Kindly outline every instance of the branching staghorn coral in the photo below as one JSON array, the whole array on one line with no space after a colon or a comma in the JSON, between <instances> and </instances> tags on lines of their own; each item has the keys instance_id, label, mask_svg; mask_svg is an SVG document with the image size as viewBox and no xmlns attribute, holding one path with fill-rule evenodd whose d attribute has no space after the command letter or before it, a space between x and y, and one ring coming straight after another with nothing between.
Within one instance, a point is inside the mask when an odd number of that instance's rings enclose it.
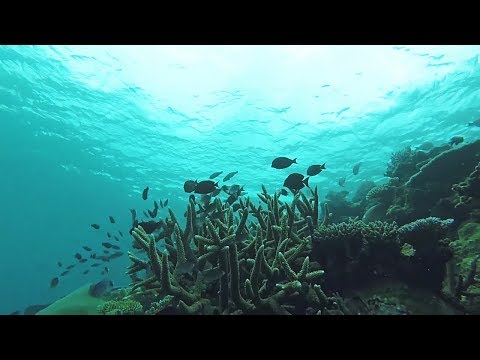
<instances>
[{"instance_id":1,"label":"branching staghorn coral","mask_svg":"<svg viewBox=\"0 0 480 360\"><path fill-rule=\"evenodd\" d=\"M99 314L108 315L132 315L136 314L141 313L142 309L142 305L138 302L133 300L111 300L98 307Z\"/></svg>"}]
</instances>

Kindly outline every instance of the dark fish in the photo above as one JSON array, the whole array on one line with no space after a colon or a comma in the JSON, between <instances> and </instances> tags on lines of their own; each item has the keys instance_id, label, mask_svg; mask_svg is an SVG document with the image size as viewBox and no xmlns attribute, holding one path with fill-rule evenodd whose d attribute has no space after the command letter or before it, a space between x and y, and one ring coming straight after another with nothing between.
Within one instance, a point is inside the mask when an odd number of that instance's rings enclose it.
<instances>
[{"instance_id":1,"label":"dark fish","mask_svg":"<svg viewBox=\"0 0 480 360\"><path fill-rule=\"evenodd\" d=\"M112 224L116 223L115 222L115 219L111 216L109 216L109 219Z\"/></svg>"},{"instance_id":2,"label":"dark fish","mask_svg":"<svg viewBox=\"0 0 480 360\"><path fill-rule=\"evenodd\" d=\"M232 185L227 191L228 194L230 195L234 195L239 196L240 193L244 190L243 187L244 186L240 187L240 185Z\"/></svg>"},{"instance_id":3,"label":"dark fish","mask_svg":"<svg viewBox=\"0 0 480 360\"><path fill-rule=\"evenodd\" d=\"M91 224L91 227L98 230L100 227L100 225L96 224Z\"/></svg>"},{"instance_id":4,"label":"dark fish","mask_svg":"<svg viewBox=\"0 0 480 360\"><path fill-rule=\"evenodd\" d=\"M106 256L105 256L101 255L103 256L98 256L97 259L105 262L109 262L110 258Z\"/></svg>"},{"instance_id":5,"label":"dark fish","mask_svg":"<svg viewBox=\"0 0 480 360\"><path fill-rule=\"evenodd\" d=\"M120 251L118 251L114 253L109 257L112 259L116 258L121 257L124 253Z\"/></svg>"},{"instance_id":6,"label":"dark fish","mask_svg":"<svg viewBox=\"0 0 480 360\"><path fill-rule=\"evenodd\" d=\"M113 286L114 285L112 281L108 279L104 279L99 282L90 286L89 293L91 296L96 297L100 297L107 293Z\"/></svg>"},{"instance_id":7,"label":"dark fish","mask_svg":"<svg viewBox=\"0 0 480 360\"><path fill-rule=\"evenodd\" d=\"M87 246L82 246L82 248L86 251L90 251L93 249Z\"/></svg>"},{"instance_id":8,"label":"dark fish","mask_svg":"<svg viewBox=\"0 0 480 360\"><path fill-rule=\"evenodd\" d=\"M57 262L57 265L60 267L62 267L62 263L60 262L61 261Z\"/></svg>"},{"instance_id":9,"label":"dark fish","mask_svg":"<svg viewBox=\"0 0 480 360\"><path fill-rule=\"evenodd\" d=\"M80 263L84 263L88 260L84 258L83 258L79 260Z\"/></svg>"},{"instance_id":10,"label":"dark fish","mask_svg":"<svg viewBox=\"0 0 480 360\"><path fill-rule=\"evenodd\" d=\"M226 202L230 205L232 205L238 198L238 196L236 195L231 195L227 198Z\"/></svg>"},{"instance_id":11,"label":"dark fish","mask_svg":"<svg viewBox=\"0 0 480 360\"><path fill-rule=\"evenodd\" d=\"M115 250L120 250L120 247L116 245L112 245L111 248Z\"/></svg>"},{"instance_id":12,"label":"dark fish","mask_svg":"<svg viewBox=\"0 0 480 360\"><path fill-rule=\"evenodd\" d=\"M303 188L305 185L308 186L308 183L309 177L308 177L304 179L304 175L298 173L294 173L289 175L286 179L283 184L283 186L289 188L292 192L296 192Z\"/></svg>"},{"instance_id":13,"label":"dark fish","mask_svg":"<svg viewBox=\"0 0 480 360\"><path fill-rule=\"evenodd\" d=\"M200 200L203 205L206 206L209 204L210 204L211 199L211 195L202 195Z\"/></svg>"},{"instance_id":14,"label":"dark fish","mask_svg":"<svg viewBox=\"0 0 480 360\"><path fill-rule=\"evenodd\" d=\"M68 270L70 270L75 267L75 264L73 264L68 266L65 268Z\"/></svg>"},{"instance_id":15,"label":"dark fish","mask_svg":"<svg viewBox=\"0 0 480 360\"><path fill-rule=\"evenodd\" d=\"M296 160L296 158L294 159L293 160L285 157L278 157L272 161L271 167L278 169L283 169L287 168L293 164L293 163L297 163Z\"/></svg>"},{"instance_id":16,"label":"dark fish","mask_svg":"<svg viewBox=\"0 0 480 360\"><path fill-rule=\"evenodd\" d=\"M51 281L50 284L50 288L55 288L59 283L59 279L58 277L54 277Z\"/></svg>"},{"instance_id":17,"label":"dark fish","mask_svg":"<svg viewBox=\"0 0 480 360\"><path fill-rule=\"evenodd\" d=\"M212 198L213 197L215 197L219 195L222 189L223 188L219 188L215 190L211 193Z\"/></svg>"},{"instance_id":18,"label":"dark fish","mask_svg":"<svg viewBox=\"0 0 480 360\"><path fill-rule=\"evenodd\" d=\"M89 273L89 269L86 270L81 273L84 274L84 275Z\"/></svg>"},{"instance_id":19,"label":"dark fish","mask_svg":"<svg viewBox=\"0 0 480 360\"><path fill-rule=\"evenodd\" d=\"M475 126L480 127L480 119L478 119L476 120L468 123L468 126Z\"/></svg>"},{"instance_id":20,"label":"dark fish","mask_svg":"<svg viewBox=\"0 0 480 360\"><path fill-rule=\"evenodd\" d=\"M97 255L97 254L94 253L90 255L91 260L92 259L96 259Z\"/></svg>"},{"instance_id":21,"label":"dark fish","mask_svg":"<svg viewBox=\"0 0 480 360\"><path fill-rule=\"evenodd\" d=\"M232 208L234 212L238 211L241 207L242 206L238 203L234 204L233 204Z\"/></svg>"},{"instance_id":22,"label":"dark fish","mask_svg":"<svg viewBox=\"0 0 480 360\"><path fill-rule=\"evenodd\" d=\"M279 191L280 195L287 196L288 194L287 190L283 189L282 189Z\"/></svg>"},{"instance_id":23,"label":"dark fish","mask_svg":"<svg viewBox=\"0 0 480 360\"><path fill-rule=\"evenodd\" d=\"M123 237L123 233L119 230L118 231L119 235L122 237Z\"/></svg>"},{"instance_id":24,"label":"dark fish","mask_svg":"<svg viewBox=\"0 0 480 360\"><path fill-rule=\"evenodd\" d=\"M109 250L103 250L104 255L105 254L109 254Z\"/></svg>"},{"instance_id":25,"label":"dark fish","mask_svg":"<svg viewBox=\"0 0 480 360\"><path fill-rule=\"evenodd\" d=\"M188 180L184 183L183 189L184 188L185 193L191 193L196 190L195 189L198 183L196 182L198 181Z\"/></svg>"},{"instance_id":26,"label":"dark fish","mask_svg":"<svg viewBox=\"0 0 480 360\"><path fill-rule=\"evenodd\" d=\"M193 271L195 264L195 263L191 261L187 261L182 264L176 267L175 271L178 275L185 274L189 274Z\"/></svg>"},{"instance_id":27,"label":"dark fish","mask_svg":"<svg viewBox=\"0 0 480 360\"><path fill-rule=\"evenodd\" d=\"M218 186L218 182L215 183L214 181L210 180L206 180L198 183L195 189L195 193L202 194L208 194L216 190L217 186Z\"/></svg>"},{"instance_id":28,"label":"dark fish","mask_svg":"<svg viewBox=\"0 0 480 360\"><path fill-rule=\"evenodd\" d=\"M90 267L97 267L102 264L98 263L94 263L90 265L92 266Z\"/></svg>"},{"instance_id":29,"label":"dark fish","mask_svg":"<svg viewBox=\"0 0 480 360\"><path fill-rule=\"evenodd\" d=\"M310 176L314 176L318 174L323 170L327 168L325 168L325 163L322 165L314 165L310 166L307 170L307 175Z\"/></svg>"},{"instance_id":30,"label":"dark fish","mask_svg":"<svg viewBox=\"0 0 480 360\"><path fill-rule=\"evenodd\" d=\"M450 139L449 144L453 146L456 145L457 145L463 142L464 140L465 139L461 136L455 136Z\"/></svg>"},{"instance_id":31,"label":"dark fish","mask_svg":"<svg viewBox=\"0 0 480 360\"><path fill-rule=\"evenodd\" d=\"M143 190L142 195L143 200L147 200L148 196L149 187L148 186Z\"/></svg>"},{"instance_id":32,"label":"dark fish","mask_svg":"<svg viewBox=\"0 0 480 360\"><path fill-rule=\"evenodd\" d=\"M132 217L132 224L135 222L136 218L136 210L134 209L130 209L130 210Z\"/></svg>"},{"instance_id":33,"label":"dark fish","mask_svg":"<svg viewBox=\"0 0 480 360\"><path fill-rule=\"evenodd\" d=\"M145 211L143 211L144 216L148 218L149 216L149 214Z\"/></svg>"},{"instance_id":34,"label":"dark fish","mask_svg":"<svg viewBox=\"0 0 480 360\"><path fill-rule=\"evenodd\" d=\"M160 203L160 207L163 208L164 208L164 204L161 199L159 202Z\"/></svg>"},{"instance_id":35,"label":"dark fish","mask_svg":"<svg viewBox=\"0 0 480 360\"><path fill-rule=\"evenodd\" d=\"M225 182L229 180L239 172L237 171L233 172L232 172L228 174L224 177L223 182Z\"/></svg>"},{"instance_id":36,"label":"dark fish","mask_svg":"<svg viewBox=\"0 0 480 360\"><path fill-rule=\"evenodd\" d=\"M75 258L79 260L82 259L82 255L80 253L76 253L74 256Z\"/></svg>"},{"instance_id":37,"label":"dark fish","mask_svg":"<svg viewBox=\"0 0 480 360\"><path fill-rule=\"evenodd\" d=\"M112 247L113 245L111 243L107 242L102 242L102 245L106 248L108 249Z\"/></svg>"},{"instance_id":38,"label":"dark fish","mask_svg":"<svg viewBox=\"0 0 480 360\"><path fill-rule=\"evenodd\" d=\"M24 311L24 315L35 315L35 314L51 305L52 304L44 304L42 305L31 305L27 307Z\"/></svg>"},{"instance_id":39,"label":"dark fish","mask_svg":"<svg viewBox=\"0 0 480 360\"><path fill-rule=\"evenodd\" d=\"M150 210L147 210L149 215L150 215L151 218L155 218L156 217L156 213Z\"/></svg>"},{"instance_id":40,"label":"dark fish","mask_svg":"<svg viewBox=\"0 0 480 360\"><path fill-rule=\"evenodd\" d=\"M196 203L195 195L191 194L189 197L189 202L193 202L195 205Z\"/></svg>"},{"instance_id":41,"label":"dark fish","mask_svg":"<svg viewBox=\"0 0 480 360\"><path fill-rule=\"evenodd\" d=\"M220 279L225 273L225 272L218 267L213 268L208 270L206 270L201 273L204 281L207 283L209 283Z\"/></svg>"},{"instance_id":42,"label":"dark fish","mask_svg":"<svg viewBox=\"0 0 480 360\"><path fill-rule=\"evenodd\" d=\"M116 241L120 241L118 237L114 236L113 236Z\"/></svg>"},{"instance_id":43,"label":"dark fish","mask_svg":"<svg viewBox=\"0 0 480 360\"><path fill-rule=\"evenodd\" d=\"M219 171L221 172L215 172L212 174L211 174L209 178L212 179L216 178L217 177L223 173L223 171Z\"/></svg>"},{"instance_id":44,"label":"dark fish","mask_svg":"<svg viewBox=\"0 0 480 360\"><path fill-rule=\"evenodd\" d=\"M108 231L107 233L107 237L110 238L111 238L111 235Z\"/></svg>"},{"instance_id":45,"label":"dark fish","mask_svg":"<svg viewBox=\"0 0 480 360\"><path fill-rule=\"evenodd\" d=\"M105 274L106 273L110 272L109 271L109 268L108 267L104 267Z\"/></svg>"},{"instance_id":46,"label":"dark fish","mask_svg":"<svg viewBox=\"0 0 480 360\"><path fill-rule=\"evenodd\" d=\"M59 275L61 276L64 276L68 274L69 272L69 270L67 270L63 272Z\"/></svg>"},{"instance_id":47,"label":"dark fish","mask_svg":"<svg viewBox=\"0 0 480 360\"><path fill-rule=\"evenodd\" d=\"M339 179L338 182L339 186L343 187L346 181L346 179L347 178L343 177Z\"/></svg>"},{"instance_id":48,"label":"dark fish","mask_svg":"<svg viewBox=\"0 0 480 360\"><path fill-rule=\"evenodd\" d=\"M158 202L154 200L154 209L158 209L159 207L158 203L156 203Z\"/></svg>"},{"instance_id":49,"label":"dark fish","mask_svg":"<svg viewBox=\"0 0 480 360\"><path fill-rule=\"evenodd\" d=\"M168 200L167 198L164 202L163 206L164 205L165 208L168 204Z\"/></svg>"},{"instance_id":50,"label":"dark fish","mask_svg":"<svg viewBox=\"0 0 480 360\"><path fill-rule=\"evenodd\" d=\"M151 221L145 222L138 222L136 226L140 226L144 229L147 234L151 234L152 233L157 229L161 227L161 224L162 220L158 221L160 222ZM133 226L131 230L130 228L130 234L131 234L133 230Z\"/></svg>"},{"instance_id":51,"label":"dark fish","mask_svg":"<svg viewBox=\"0 0 480 360\"><path fill-rule=\"evenodd\" d=\"M353 174L356 175L359 173L359 170L361 163L356 164L353 168Z\"/></svg>"},{"instance_id":52,"label":"dark fish","mask_svg":"<svg viewBox=\"0 0 480 360\"><path fill-rule=\"evenodd\" d=\"M10 315L22 315L22 312L20 310L16 310L18 311L15 311L9 314Z\"/></svg>"}]
</instances>

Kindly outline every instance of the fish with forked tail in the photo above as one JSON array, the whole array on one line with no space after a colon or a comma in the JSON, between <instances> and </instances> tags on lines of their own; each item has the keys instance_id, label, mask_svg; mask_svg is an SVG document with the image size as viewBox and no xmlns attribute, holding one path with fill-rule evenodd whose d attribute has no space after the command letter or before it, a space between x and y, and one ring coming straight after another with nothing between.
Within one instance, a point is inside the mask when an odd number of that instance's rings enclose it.
<instances>
[{"instance_id":1,"label":"fish with forked tail","mask_svg":"<svg viewBox=\"0 0 480 360\"><path fill-rule=\"evenodd\" d=\"M292 159L290 159L286 157L278 157L272 161L271 167L277 169L283 169L287 168L293 164L297 164L296 160L298 160L296 158Z\"/></svg>"}]
</instances>

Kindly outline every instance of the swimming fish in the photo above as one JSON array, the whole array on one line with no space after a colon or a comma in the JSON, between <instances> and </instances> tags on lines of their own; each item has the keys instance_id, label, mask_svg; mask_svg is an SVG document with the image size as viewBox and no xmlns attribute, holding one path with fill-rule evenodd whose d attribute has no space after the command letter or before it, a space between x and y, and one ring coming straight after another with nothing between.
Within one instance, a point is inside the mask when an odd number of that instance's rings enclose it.
<instances>
[{"instance_id":1,"label":"swimming fish","mask_svg":"<svg viewBox=\"0 0 480 360\"><path fill-rule=\"evenodd\" d=\"M314 176L318 174L323 170L327 168L325 168L325 163L322 165L314 165L310 166L307 170L307 175L310 176Z\"/></svg>"},{"instance_id":2,"label":"swimming fish","mask_svg":"<svg viewBox=\"0 0 480 360\"><path fill-rule=\"evenodd\" d=\"M288 194L287 190L283 189L282 188L279 192L280 195L287 196Z\"/></svg>"},{"instance_id":3,"label":"swimming fish","mask_svg":"<svg viewBox=\"0 0 480 360\"><path fill-rule=\"evenodd\" d=\"M122 237L123 237L123 233L119 230L118 231L119 235Z\"/></svg>"},{"instance_id":4,"label":"swimming fish","mask_svg":"<svg viewBox=\"0 0 480 360\"><path fill-rule=\"evenodd\" d=\"M287 168L293 164L295 163L296 165L296 157L295 159L291 159L284 157L278 157L272 161L271 167L277 169L283 169Z\"/></svg>"},{"instance_id":5,"label":"swimming fish","mask_svg":"<svg viewBox=\"0 0 480 360\"><path fill-rule=\"evenodd\" d=\"M83 249L87 251L91 251L93 249L87 246L82 246Z\"/></svg>"},{"instance_id":6,"label":"swimming fish","mask_svg":"<svg viewBox=\"0 0 480 360\"><path fill-rule=\"evenodd\" d=\"M100 227L100 225L96 224L91 224L91 227L98 230Z\"/></svg>"},{"instance_id":7,"label":"swimming fish","mask_svg":"<svg viewBox=\"0 0 480 360\"><path fill-rule=\"evenodd\" d=\"M238 203L234 203L236 204L233 204L232 208L234 212L238 211L241 207L242 206Z\"/></svg>"},{"instance_id":8,"label":"swimming fish","mask_svg":"<svg viewBox=\"0 0 480 360\"><path fill-rule=\"evenodd\" d=\"M346 179L347 178L343 177L339 179L338 182L339 186L344 187L345 181L346 183Z\"/></svg>"},{"instance_id":9,"label":"swimming fish","mask_svg":"<svg viewBox=\"0 0 480 360\"><path fill-rule=\"evenodd\" d=\"M223 188L219 188L215 190L211 193L212 198L213 197L215 197L219 195L222 189Z\"/></svg>"},{"instance_id":10,"label":"swimming fish","mask_svg":"<svg viewBox=\"0 0 480 360\"><path fill-rule=\"evenodd\" d=\"M107 293L113 286L114 285L112 281L108 279L104 279L99 282L90 286L89 291L89 293L91 296L99 298L100 297Z\"/></svg>"},{"instance_id":11,"label":"swimming fish","mask_svg":"<svg viewBox=\"0 0 480 360\"><path fill-rule=\"evenodd\" d=\"M143 200L147 200L148 196L149 187L148 186L143 190L142 195Z\"/></svg>"},{"instance_id":12,"label":"swimming fish","mask_svg":"<svg viewBox=\"0 0 480 360\"><path fill-rule=\"evenodd\" d=\"M187 193L189 193L194 192L198 182L196 181L191 180L187 180L184 184L184 191Z\"/></svg>"},{"instance_id":13,"label":"swimming fish","mask_svg":"<svg viewBox=\"0 0 480 360\"><path fill-rule=\"evenodd\" d=\"M154 200L154 209L158 209L159 207L159 206L156 200Z\"/></svg>"},{"instance_id":14,"label":"swimming fish","mask_svg":"<svg viewBox=\"0 0 480 360\"><path fill-rule=\"evenodd\" d=\"M478 119L476 120L468 123L468 126L475 126L480 127L480 119Z\"/></svg>"},{"instance_id":15,"label":"swimming fish","mask_svg":"<svg viewBox=\"0 0 480 360\"><path fill-rule=\"evenodd\" d=\"M111 235L108 231L107 233L107 237L110 238L111 238Z\"/></svg>"},{"instance_id":16,"label":"swimming fish","mask_svg":"<svg viewBox=\"0 0 480 360\"><path fill-rule=\"evenodd\" d=\"M69 272L69 270L67 270L63 272L59 275L61 276L64 276L68 274Z\"/></svg>"},{"instance_id":17,"label":"swimming fish","mask_svg":"<svg viewBox=\"0 0 480 360\"><path fill-rule=\"evenodd\" d=\"M135 222L136 218L136 210L134 209L130 209L130 210L132 217L132 224Z\"/></svg>"},{"instance_id":18,"label":"swimming fish","mask_svg":"<svg viewBox=\"0 0 480 360\"><path fill-rule=\"evenodd\" d=\"M109 216L109 219L112 224L116 223L115 222L115 219L111 216Z\"/></svg>"},{"instance_id":19,"label":"swimming fish","mask_svg":"<svg viewBox=\"0 0 480 360\"><path fill-rule=\"evenodd\" d=\"M68 270L69 270L73 268L74 268L75 265L73 264L74 265L70 265L65 268Z\"/></svg>"},{"instance_id":20,"label":"swimming fish","mask_svg":"<svg viewBox=\"0 0 480 360\"><path fill-rule=\"evenodd\" d=\"M352 170L353 174L356 175L359 173L359 170L361 163L359 163L355 165Z\"/></svg>"},{"instance_id":21,"label":"swimming fish","mask_svg":"<svg viewBox=\"0 0 480 360\"><path fill-rule=\"evenodd\" d=\"M218 171L220 172L215 172L212 174L211 174L209 178L212 179L216 178L217 177L223 173L223 171Z\"/></svg>"},{"instance_id":22,"label":"swimming fish","mask_svg":"<svg viewBox=\"0 0 480 360\"><path fill-rule=\"evenodd\" d=\"M116 241L120 241L118 237L114 236L113 236Z\"/></svg>"},{"instance_id":23,"label":"swimming fish","mask_svg":"<svg viewBox=\"0 0 480 360\"><path fill-rule=\"evenodd\" d=\"M224 177L223 182L225 182L229 180L239 172L237 171L233 171L235 172L232 172L228 174Z\"/></svg>"},{"instance_id":24,"label":"swimming fish","mask_svg":"<svg viewBox=\"0 0 480 360\"><path fill-rule=\"evenodd\" d=\"M81 273L84 274L84 275L89 273L89 269L87 269Z\"/></svg>"},{"instance_id":25,"label":"swimming fish","mask_svg":"<svg viewBox=\"0 0 480 360\"><path fill-rule=\"evenodd\" d=\"M198 183L195 189L195 193L202 194L208 194L214 191L218 185L218 182L215 183L214 181L210 180L206 180Z\"/></svg>"},{"instance_id":26,"label":"swimming fish","mask_svg":"<svg viewBox=\"0 0 480 360\"><path fill-rule=\"evenodd\" d=\"M305 186L309 186L308 183L309 177L305 178L304 179L304 175L297 173L293 173L288 176L285 180L283 184L283 186L288 188L289 189L293 192L297 192Z\"/></svg>"},{"instance_id":27,"label":"swimming fish","mask_svg":"<svg viewBox=\"0 0 480 360\"><path fill-rule=\"evenodd\" d=\"M57 265L60 267L62 267L62 263L59 261L58 260Z\"/></svg>"},{"instance_id":28,"label":"swimming fish","mask_svg":"<svg viewBox=\"0 0 480 360\"><path fill-rule=\"evenodd\" d=\"M457 145L463 142L464 140L465 139L461 136L454 136L450 139L449 144L453 146L456 145Z\"/></svg>"},{"instance_id":29,"label":"swimming fish","mask_svg":"<svg viewBox=\"0 0 480 360\"><path fill-rule=\"evenodd\" d=\"M51 281L50 284L50 288L55 288L59 283L59 279L58 277L54 277Z\"/></svg>"},{"instance_id":30,"label":"swimming fish","mask_svg":"<svg viewBox=\"0 0 480 360\"><path fill-rule=\"evenodd\" d=\"M110 249L113 245L111 243L107 242L102 242L102 246L103 246L108 249L109 247Z\"/></svg>"},{"instance_id":31,"label":"swimming fish","mask_svg":"<svg viewBox=\"0 0 480 360\"><path fill-rule=\"evenodd\" d=\"M84 263L88 260L84 258L83 258L79 260L80 263Z\"/></svg>"},{"instance_id":32,"label":"swimming fish","mask_svg":"<svg viewBox=\"0 0 480 360\"><path fill-rule=\"evenodd\" d=\"M97 267L102 264L98 263L94 263L90 265L92 266L90 267Z\"/></svg>"},{"instance_id":33,"label":"swimming fish","mask_svg":"<svg viewBox=\"0 0 480 360\"><path fill-rule=\"evenodd\" d=\"M82 259L82 255L80 253L76 253L74 256L75 258L79 260Z\"/></svg>"},{"instance_id":34,"label":"swimming fish","mask_svg":"<svg viewBox=\"0 0 480 360\"><path fill-rule=\"evenodd\" d=\"M165 208L168 204L168 199L166 199L163 204Z\"/></svg>"}]
</instances>

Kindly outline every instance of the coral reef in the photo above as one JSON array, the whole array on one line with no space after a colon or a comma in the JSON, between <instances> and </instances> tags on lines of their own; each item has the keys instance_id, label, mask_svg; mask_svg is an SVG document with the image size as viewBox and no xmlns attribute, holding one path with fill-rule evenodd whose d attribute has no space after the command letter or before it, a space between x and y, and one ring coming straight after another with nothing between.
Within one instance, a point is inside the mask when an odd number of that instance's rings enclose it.
<instances>
[{"instance_id":1,"label":"coral reef","mask_svg":"<svg viewBox=\"0 0 480 360\"><path fill-rule=\"evenodd\" d=\"M364 209L362 205L349 202L346 198L349 192L345 190L337 192L335 191L329 191L325 197L327 201L329 207L333 215L332 222L338 222L347 221L351 217L363 216Z\"/></svg>"},{"instance_id":2,"label":"coral reef","mask_svg":"<svg viewBox=\"0 0 480 360\"><path fill-rule=\"evenodd\" d=\"M475 166L474 171L469 174L462 182L453 185L452 189L454 192L453 203L455 207L455 213L458 221L465 220L470 217L472 219L480 219L480 163Z\"/></svg>"},{"instance_id":3,"label":"coral reef","mask_svg":"<svg viewBox=\"0 0 480 360\"><path fill-rule=\"evenodd\" d=\"M97 309L100 314L107 315L131 315L138 314L142 312L142 305L138 301L132 300L110 300L101 305L98 306Z\"/></svg>"}]
</instances>

